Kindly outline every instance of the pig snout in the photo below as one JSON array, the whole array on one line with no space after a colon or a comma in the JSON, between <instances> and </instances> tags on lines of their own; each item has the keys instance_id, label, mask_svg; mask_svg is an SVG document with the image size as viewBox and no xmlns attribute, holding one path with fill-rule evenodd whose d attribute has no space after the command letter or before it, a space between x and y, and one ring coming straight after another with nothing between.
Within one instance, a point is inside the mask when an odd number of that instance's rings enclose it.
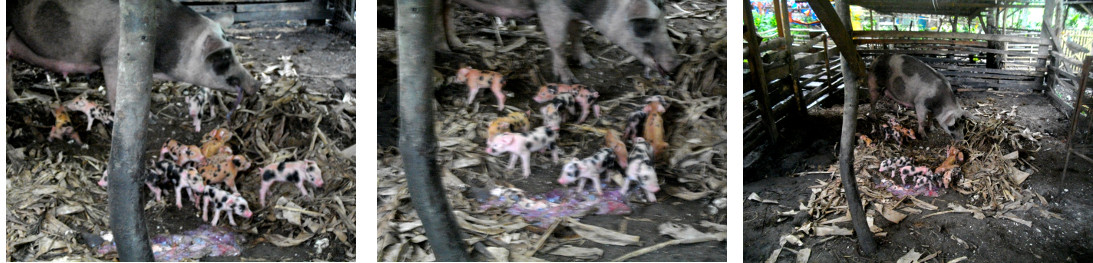
<instances>
[{"instance_id":1,"label":"pig snout","mask_svg":"<svg viewBox=\"0 0 1093 263\"><path fill-rule=\"evenodd\" d=\"M250 211L245 211L242 216L246 218L249 218L254 214Z\"/></svg>"},{"instance_id":2,"label":"pig snout","mask_svg":"<svg viewBox=\"0 0 1093 263\"><path fill-rule=\"evenodd\" d=\"M643 187L645 189L651 192L656 192L660 191L660 190L659 186L655 184L650 184L652 185L647 185Z\"/></svg>"}]
</instances>

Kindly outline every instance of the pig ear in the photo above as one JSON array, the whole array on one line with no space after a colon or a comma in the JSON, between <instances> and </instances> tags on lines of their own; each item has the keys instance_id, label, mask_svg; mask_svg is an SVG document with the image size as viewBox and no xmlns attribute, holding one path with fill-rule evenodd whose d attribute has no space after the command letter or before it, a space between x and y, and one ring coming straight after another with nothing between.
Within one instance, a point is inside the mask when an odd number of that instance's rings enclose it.
<instances>
[{"instance_id":1,"label":"pig ear","mask_svg":"<svg viewBox=\"0 0 1093 263\"><path fill-rule=\"evenodd\" d=\"M219 24L222 29L231 26L234 22L234 13L221 13L212 18L212 20L218 24Z\"/></svg>"},{"instance_id":2,"label":"pig ear","mask_svg":"<svg viewBox=\"0 0 1093 263\"><path fill-rule=\"evenodd\" d=\"M224 48L229 46L225 40L221 37L213 34L209 34L206 38L203 48L203 54L211 54Z\"/></svg>"},{"instance_id":3,"label":"pig ear","mask_svg":"<svg viewBox=\"0 0 1093 263\"><path fill-rule=\"evenodd\" d=\"M509 135L512 135L510 134L507 134L503 135L498 138L502 144L511 144L513 140L513 137Z\"/></svg>"}]
</instances>

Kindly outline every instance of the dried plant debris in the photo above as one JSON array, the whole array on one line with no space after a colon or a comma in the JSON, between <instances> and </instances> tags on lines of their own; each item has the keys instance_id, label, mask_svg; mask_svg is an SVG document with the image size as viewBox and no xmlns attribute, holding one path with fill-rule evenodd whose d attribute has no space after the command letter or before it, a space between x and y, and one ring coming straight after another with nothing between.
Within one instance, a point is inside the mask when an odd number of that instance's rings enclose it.
<instances>
[{"instance_id":1,"label":"dried plant debris","mask_svg":"<svg viewBox=\"0 0 1093 263\"><path fill-rule=\"evenodd\" d=\"M966 141L951 145L924 147L915 144L928 144L927 140L917 140L901 145L896 141L874 140L870 146L860 145L855 150L855 177L866 211L867 221L872 222L877 218L898 223L910 214L930 213L919 218L926 218L942 214L961 213L980 219L991 217L1011 220L1030 227L1031 222L1013 215L1017 212L1026 211L1047 203L1042 196L1020 186L1025 180L1039 170L1029 162L1040 149L1040 141L1043 135L1014 122L1012 118L1016 113L1016 108L995 110L990 107L980 107L972 112L979 120L966 120ZM836 225L850 220L837 163L822 171L833 175L813 186L809 201L800 207L810 215L809 220L797 228L798 232L811 236L850 235L852 230ZM925 198L944 194L957 194L967 196L965 203L938 204ZM859 127L899 126L900 121L891 117L881 120L868 118L860 122ZM884 138L880 131L875 130L859 137ZM883 229L870 225L875 235L884 235ZM1052 217L1052 212L1040 209L1043 216Z\"/></svg>"},{"instance_id":2,"label":"dried plant debris","mask_svg":"<svg viewBox=\"0 0 1093 263\"><path fill-rule=\"evenodd\" d=\"M279 246L317 246L320 240L325 240L323 254L315 254L316 259L330 259L332 251L346 251L339 258L355 258L355 160L342 152L355 144L355 102L353 94L331 95L330 91L304 85L290 56L284 56L271 64L251 62L244 65L264 81L259 94L248 96L230 118L224 118L236 101L235 94L211 92L198 112L203 131L223 128L235 133L228 144L236 154L243 155L255 164L236 178L239 191L252 205L255 215L249 219L237 220L239 224L230 230L253 242L267 242ZM92 253L81 233L91 236L109 230L106 189L97 185L107 167L111 138L109 125L93 125L87 132L89 118L70 112L69 123L82 140L82 145L66 137L48 143L49 130L55 126L53 106L79 97L106 106L103 88L91 89L85 79L78 81L68 82L58 81L45 84L16 85L17 98L9 98L8 139L8 219L7 224L8 260L19 261L85 258L89 260L112 260L116 254L99 256ZM195 131L194 119L186 99L200 93L197 87L182 83L160 82L153 87L151 112L147 130L145 160L154 159L159 153L160 144L170 138L196 144L204 133ZM278 201L268 207L259 207L257 200L261 176L256 174L260 167L288 159L317 161L322 170L323 188L308 189L312 197L303 197L292 184L276 184L270 189L272 200ZM202 223L189 206L182 207L185 217L167 210L178 209L170 202L158 202L146 195L145 215L149 222L191 227ZM18 84L44 82L36 77L46 74L36 67L12 72Z\"/></svg>"}]
</instances>

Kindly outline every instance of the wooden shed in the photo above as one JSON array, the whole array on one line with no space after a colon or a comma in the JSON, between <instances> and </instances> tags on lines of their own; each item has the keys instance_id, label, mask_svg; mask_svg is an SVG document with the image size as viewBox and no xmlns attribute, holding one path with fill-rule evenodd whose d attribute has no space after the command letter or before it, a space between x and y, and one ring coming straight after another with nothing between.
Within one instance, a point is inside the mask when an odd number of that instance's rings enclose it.
<instances>
[{"instance_id":1,"label":"wooden shed","mask_svg":"<svg viewBox=\"0 0 1093 263\"><path fill-rule=\"evenodd\" d=\"M1044 95L1049 97L1055 107L1068 116L1074 115L1081 81L1082 59L1089 55L1093 45L1093 31L1067 28L1064 19L1076 12L1083 16L1089 16L1093 1L1041 0L996 1L992 0L848 0L849 5L856 11L854 31L848 32L865 65L869 65L874 57L885 54L907 54L922 60L946 76L956 91L986 91ZM831 30L815 27L806 29L789 27L791 23L802 23L794 17L811 11L803 1L791 4L784 0L753 0L746 3L744 37L745 61L744 70L744 154L748 155L763 145L780 140L779 131L816 105L842 103L830 98L841 98L844 85L839 54L829 36ZM775 13L777 32L757 32L753 11ZM1005 22L1017 13L1043 21L1037 30L1022 29ZM1089 118L1088 106L1093 100L1085 98L1079 118Z\"/></svg>"}]
</instances>

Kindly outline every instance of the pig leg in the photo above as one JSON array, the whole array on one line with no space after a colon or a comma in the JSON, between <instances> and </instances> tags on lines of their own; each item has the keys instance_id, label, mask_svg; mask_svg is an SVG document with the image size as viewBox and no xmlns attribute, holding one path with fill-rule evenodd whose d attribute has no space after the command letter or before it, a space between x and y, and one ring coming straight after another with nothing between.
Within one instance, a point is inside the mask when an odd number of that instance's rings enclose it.
<instances>
[{"instance_id":1,"label":"pig leg","mask_svg":"<svg viewBox=\"0 0 1093 263\"><path fill-rule=\"evenodd\" d=\"M235 224L233 217L233 213L232 212L228 212L227 214L228 216L230 225L235 226L236 226L236 222Z\"/></svg>"},{"instance_id":2,"label":"pig leg","mask_svg":"<svg viewBox=\"0 0 1093 263\"><path fill-rule=\"evenodd\" d=\"M582 24L576 21L571 21L568 27L569 34L571 43L571 49L574 53L573 54L578 60L581 66L587 69L594 68L592 63L593 59L587 52L583 43L582 38L581 30Z\"/></svg>"},{"instance_id":3,"label":"pig leg","mask_svg":"<svg viewBox=\"0 0 1093 263\"><path fill-rule=\"evenodd\" d=\"M538 15L540 19L540 23L547 38L548 46L550 47L552 55L552 65L554 73L563 84L573 84L577 81L567 64L565 57L565 44L568 24L571 19L565 11L561 9L560 5L536 5Z\"/></svg>"},{"instance_id":4,"label":"pig leg","mask_svg":"<svg viewBox=\"0 0 1093 263\"><path fill-rule=\"evenodd\" d=\"M877 78L874 74L870 73L867 79L867 85L868 85L871 102L871 106L872 114L876 116L876 104L878 100L882 98L881 95L881 91L878 86L876 82L877 82Z\"/></svg>"},{"instance_id":5,"label":"pig leg","mask_svg":"<svg viewBox=\"0 0 1093 263\"><path fill-rule=\"evenodd\" d=\"M210 199L206 197L202 198L202 209L201 207L202 213L202 217L203 221L208 222L207 215L207 210Z\"/></svg>"},{"instance_id":6,"label":"pig leg","mask_svg":"<svg viewBox=\"0 0 1093 263\"><path fill-rule=\"evenodd\" d=\"M112 107L116 107L115 100L116 100L115 95L117 87L118 68L118 64L115 58L111 58L103 60L102 64L102 68L106 84L107 92L107 97L111 106ZM116 39L111 42L117 42Z\"/></svg>"},{"instance_id":7,"label":"pig leg","mask_svg":"<svg viewBox=\"0 0 1093 263\"><path fill-rule=\"evenodd\" d=\"M469 106L473 103L473 99L474 99L478 91L479 87L477 80L471 78L467 80L467 85L469 89L469 94L467 102L468 107Z\"/></svg>"},{"instance_id":8,"label":"pig leg","mask_svg":"<svg viewBox=\"0 0 1093 263\"><path fill-rule=\"evenodd\" d=\"M447 43L451 49L465 49L466 47L462 41L458 38L453 21L454 19L454 14L451 1L446 0L442 0L443 10L443 17L442 19L447 42Z\"/></svg>"},{"instance_id":9,"label":"pig leg","mask_svg":"<svg viewBox=\"0 0 1093 263\"><path fill-rule=\"evenodd\" d=\"M492 85L489 87L495 96L497 100L498 104L498 110L503 112L505 100L506 98L502 91L502 85L500 77L495 77L492 81Z\"/></svg>"},{"instance_id":10,"label":"pig leg","mask_svg":"<svg viewBox=\"0 0 1093 263\"><path fill-rule=\"evenodd\" d=\"M511 153L510 156L509 166L506 168L510 170L514 168L518 157L516 153Z\"/></svg>"},{"instance_id":11,"label":"pig leg","mask_svg":"<svg viewBox=\"0 0 1093 263\"><path fill-rule=\"evenodd\" d=\"M644 191L646 192L648 201L651 202L656 202L656 198L654 192L650 191L652 190L645 189Z\"/></svg>"},{"instance_id":12,"label":"pig leg","mask_svg":"<svg viewBox=\"0 0 1093 263\"><path fill-rule=\"evenodd\" d=\"M523 174L525 179L529 177L530 175L530 157L531 153L526 151L525 152L520 155L520 156L522 160Z\"/></svg>"},{"instance_id":13,"label":"pig leg","mask_svg":"<svg viewBox=\"0 0 1093 263\"><path fill-rule=\"evenodd\" d=\"M556 143L551 143L549 146L552 152L552 161L556 163L558 162L558 158L560 149L561 148L557 146Z\"/></svg>"},{"instance_id":14,"label":"pig leg","mask_svg":"<svg viewBox=\"0 0 1093 263\"><path fill-rule=\"evenodd\" d=\"M216 226L218 222L218 220L220 216L221 210L219 209L214 209L214 213L213 218L211 224L212 226Z\"/></svg>"},{"instance_id":15,"label":"pig leg","mask_svg":"<svg viewBox=\"0 0 1093 263\"><path fill-rule=\"evenodd\" d=\"M592 176L588 179L592 181L595 191L596 189L597 194L602 196L603 194L602 189L600 184L599 175L597 174Z\"/></svg>"},{"instance_id":16,"label":"pig leg","mask_svg":"<svg viewBox=\"0 0 1093 263\"><path fill-rule=\"evenodd\" d=\"M587 179L585 178L578 178L578 184L577 189L578 191L582 191L585 183Z\"/></svg>"},{"instance_id":17,"label":"pig leg","mask_svg":"<svg viewBox=\"0 0 1093 263\"><path fill-rule=\"evenodd\" d=\"M264 208L265 206L265 198L267 194L269 188L272 184L274 182L270 181L263 180L261 184L260 193L260 203Z\"/></svg>"},{"instance_id":18,"label":"pig leg","mask_svg":"<svg viewBox=\"0 0 1093 263\"><path fill-rule=\"evenodd\" d=\"M296 184L296 185L299 190L300 190L302 195L305 196L310 196L305 187L303 184L303 181L301 181Z\"/></svg>"},{"instance_id":19,"label":"pig leg","mask_svg":"<svg viewBox=\"0 0 1093 263\"><path fill-rule=\"evenodd\" d=\"M926 136L925 130L926 124L925 120L926 120L928 110L925 105L925 102L916 103L915 111L918 123L918 131L922 136Z\"/></svg>"},{"instance_id":20,"label":"pig leg","mask_svg":"<svg viewBox=\"0 0 1093 263\"><path fill-rule=\"evenodd\" d=\"M181 186L175 188L176 192L176 205L180 210L182 206L181 199Z\"/></svg>"}]
</instances>

